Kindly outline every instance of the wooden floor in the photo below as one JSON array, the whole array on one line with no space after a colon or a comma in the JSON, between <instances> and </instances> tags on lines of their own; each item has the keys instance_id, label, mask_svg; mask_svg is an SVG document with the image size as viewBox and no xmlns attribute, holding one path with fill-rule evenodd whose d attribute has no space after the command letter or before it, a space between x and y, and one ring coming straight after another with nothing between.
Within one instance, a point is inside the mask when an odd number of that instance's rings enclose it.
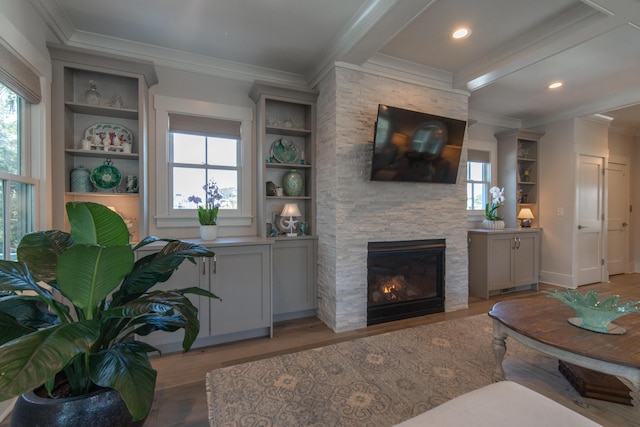
<instances>
[{"instance_id":1,"label":"wooden floor","mask_svg":"<svg viewBox=\"0 0 640 427\"><path fill-rule=\"evenodd\" d=\"M441 313L377 325L357 330L336 334L316 318L310 318L284 322L275 325L273 338L262 338L194 350L188 353L167 355L153 359L152 363L158 374L156 393L152 411L145 426L150 427L166 427L173 426L208 427L208 421L204 374L212 369L317 347L405 328L487 313L498 300L528 297L547 297L537 292L521 292L513 294L508 294L485 300L471 298L467 309L446 313ZM580 291L592 290L617 293L616 289L627 289L632 286L640 286L640 274L629 274L611 277L611 282L580 287ZM598 416L604 416L600 407ZM640 300L640 287L636 298ZM6 419L0 427L8 425ZM550 288L543 285L542 289Z\"/></svg>"},{"instance_id":2,"label":"wooden floor","mask_svg":"<svg viewBox=\"0 0 640 427\"><path fill-rule=\"evenodd\" d=\"M546 298L543 294L532 292L521 292L514 294L508 294L486 300L470 298L468 309L447 313L441 313L372 326L362 329L336 334L316 318L312 318L280 323L275 325L273 338L256 339L242 342L195 350L184 354L169 355L154 359L153 364L158 371L156 398L147 426L161 427L180 426L207 427L208 423L204 378L207 372L216 368L321 346L395 330L486 313L499 300L537 296ZM594 290L598 292L618 292L615 290L640 285L640 274L612 276L610 283L582 286L579 291ZM640 287L637 298L640 299Z\"/></svg>"}]
</instances>

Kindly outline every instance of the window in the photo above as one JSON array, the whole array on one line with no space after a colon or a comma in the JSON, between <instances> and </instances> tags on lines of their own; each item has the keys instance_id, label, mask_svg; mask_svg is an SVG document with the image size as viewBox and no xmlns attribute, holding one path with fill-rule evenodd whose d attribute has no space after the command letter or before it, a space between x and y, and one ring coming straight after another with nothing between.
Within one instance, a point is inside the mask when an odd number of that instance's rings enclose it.
<instances>
[{"instance_id":1,"label":"window","mask_svg":"<svg viewBox=\"0 0 640 427\"><path fill-rule=\"evenodd\" d=\"M12 90L0 83L0 194L2 202L0 209L0 258L16 260L16 250L22 236L34 230L35 222L35 181L27 176L28 168L26 161L28 149L24 136L28 114L28 104Z\"/></svg>"},{"instance_id":2,"label":"window","mask_svg":"<svg viewBox=\"0 0 640 427\"><path fill-rule=\"evenodd\" d=\"M472 211L477 211L484 210L489 196L489 190L491 182L491 171L490 152L470 149L468 151L467 176L467 210Z\"/></svg>"},{"instance_id":3,"label":"window","mask_svg":"<svg viewBox=\"0 0 640 427\"><path fill-rule=\"evenodd\" d=\"M156 111L156 133L167 135L167 146L157 157L156 208L157 227L184 227L197 225L196 204L188 200L192 195L206 201L204 186L214 179L222 196L218 225L251 225L251 198L252 128L253 110L248 108L235 107L156 95L153 100Z\"/></svg>"},{"instance_id":4,"label":"window","mask_svg":"<svg viewBox=\"0 0 640 427\"><path fill-rule=\"evenodd\" d=\"M205 187L212 179L218 185L221 196L220 205L221 210L237 209L238 174L237 159L237 154L239 143L237 139L210 137L181 133L171 133L173 162L170 166L172 179L172 203L173 209L196 209L195 205L187 199L192 196L196 196L205 201ZM201 159L207 159L204 164Z\"/></svg>"}]
</instances>

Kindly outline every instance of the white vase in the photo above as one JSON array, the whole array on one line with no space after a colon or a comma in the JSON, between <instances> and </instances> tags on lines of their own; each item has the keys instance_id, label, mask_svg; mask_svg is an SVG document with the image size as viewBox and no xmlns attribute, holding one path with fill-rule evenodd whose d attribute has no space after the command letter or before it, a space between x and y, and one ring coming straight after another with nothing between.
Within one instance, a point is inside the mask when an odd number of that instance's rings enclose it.
<instances>
[{"instance_id":1,"label":"white vase","mask_svg":"<svg viewBox=\"0 0 640 427\"><path fill-rule=\"evenodd\" d=\"M216 240L217 236L217 225L200 225L200 236L202 240Z\"/></svg>"},{"instance_id":2,"label":"white vase","mask_svg":"<svg viewBox=\"0 0 640 427\"><path fill-rule=\"evenodd\" d=\"M482 223L482 227L486 229L491 229L498 230L503 229L505 228L505 224L503 220L499 220L493 221L488 219L484 219Z\"/></svg>"}]
</instances>

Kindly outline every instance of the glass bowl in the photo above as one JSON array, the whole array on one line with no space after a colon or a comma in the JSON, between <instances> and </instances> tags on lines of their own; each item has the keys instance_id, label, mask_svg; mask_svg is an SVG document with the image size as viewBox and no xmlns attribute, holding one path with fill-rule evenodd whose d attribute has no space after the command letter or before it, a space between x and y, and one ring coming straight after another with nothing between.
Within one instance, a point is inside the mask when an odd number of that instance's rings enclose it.
<instances>
[{"instance_id":1,"label":"glass bowl","mask_svg":"<svg viewBox=\"0 0 640 427\"><path fill-rule=\"evenodd\" d=\"M620 297L616 295L600 298L596 292L590 291L583 295L573 289L569 289L565 291L542 291L547 295L564 303L576 312L579 322L569 318L570 323L585 329L597 332L606 333L625 333L624 329L612 324L612 321L622 316L634 313L640 313L640 301L629 301L622 303L618 302Z\"/></svg>"}]
</instances>

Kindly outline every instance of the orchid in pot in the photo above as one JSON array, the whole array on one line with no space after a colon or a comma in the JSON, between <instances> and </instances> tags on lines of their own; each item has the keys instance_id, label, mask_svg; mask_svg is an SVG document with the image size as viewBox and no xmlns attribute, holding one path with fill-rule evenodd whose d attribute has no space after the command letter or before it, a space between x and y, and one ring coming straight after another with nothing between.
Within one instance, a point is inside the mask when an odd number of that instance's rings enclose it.
<instances>
[{"instance_id":1,"label":"orchid in pot","mask_svg":"<svg viewBox=\"0 0 640 427\"><path fill-rule=\"evenodd\" d=\"M500 229L504 228L504 222L502 217L498 216L497 210L504 205L505 198L504 195L504 188L500 188L496 186L491 187L489 191L491 195L491 204L487 203L485 209L485 219L483 222L483 227L493 229Z\"/></svg>"},{"instance_id":2,"label":"orchid in pot","mask_svg":"<svg viewBox=\"0 0 640 427\"><path fill-rule=\"evenodd\" d=\"M202 187L205 192L205 205L203 206L199 204L202 203L202 199L198 195L193 195L188 198L188 201L197 205L198 213L198 218L200 226L200 235L203 240L215 240L217 237L217 219L221 202L224 197L220 194L219 187L215 179L211 178L208 183Z\"/></svg>"}]
</instances>

